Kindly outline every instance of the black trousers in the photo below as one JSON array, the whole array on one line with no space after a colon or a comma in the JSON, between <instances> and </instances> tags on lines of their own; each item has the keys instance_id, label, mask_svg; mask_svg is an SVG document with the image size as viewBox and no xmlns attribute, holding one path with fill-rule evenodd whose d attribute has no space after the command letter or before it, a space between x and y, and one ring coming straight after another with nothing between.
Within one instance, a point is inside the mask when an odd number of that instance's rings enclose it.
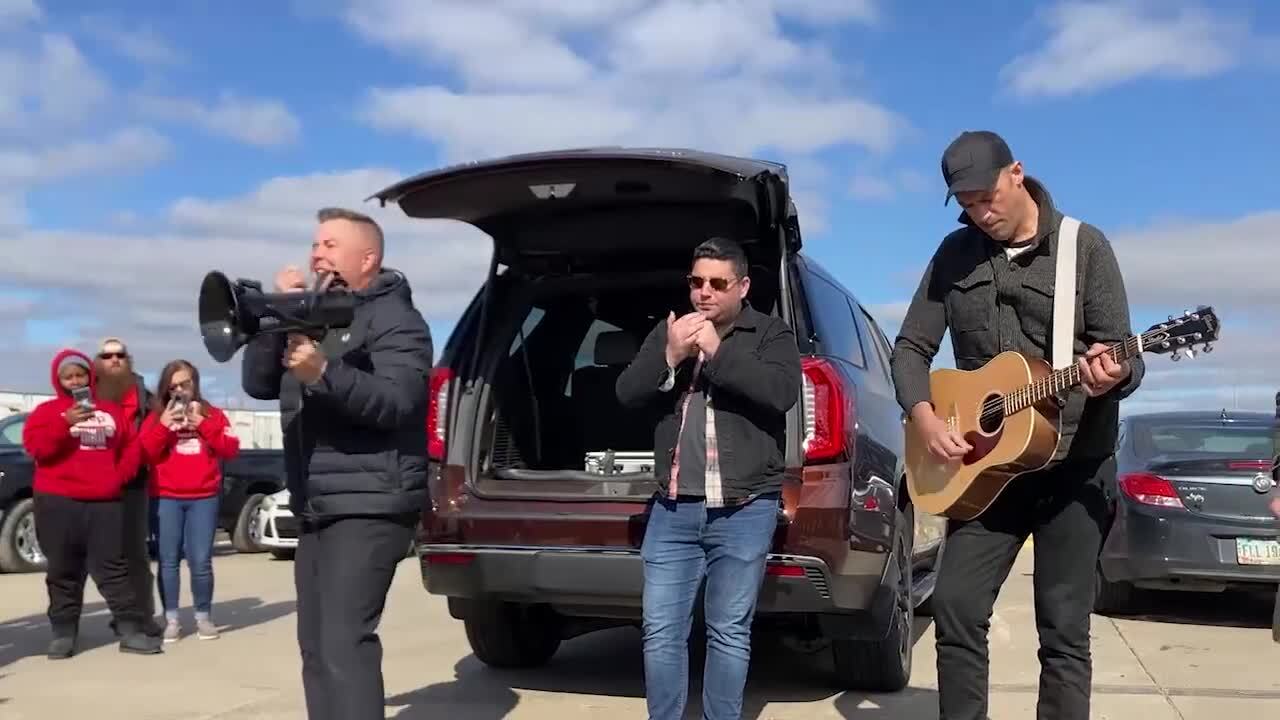
<instances>
[{"instance_id":1,"label":"black trousers","mask_svg":"<svg viewBox=\"0 0 1280 720\"><path fill-rule=\"evenodd\" d=\"M123 535L123 503L119 501L81 501L54 495L36 494L34 508L38 541L47 559L46 583L49 597L48 617L53 625L75 625L81 617L86 576L91 576L115 619L120 622L140 622L146 616L140 610L133 587L130 583L122 545Z\"/></svg>"},{"instance_id":2,"label":"black trousers","mask_svg":"<svg viewBox=\"0 0 1280 720\"><path fill-rule=\"evenodd\" d=\"M396 568L408 552L418 518L414 516L394 517L354 517L303 523L295 558L295 580L297 592L297 633L302 662L302 674L309 720L380 720L385 717L385 695L382 672L382 647L376 632Z\"/></svg>"},{"instance_id":3,"label":"black trousers","mask_svg":"<svg viewBox=\"0 0 1280 720\"><path fill-rule=\"evenodd\" d=\"M123 547L130 582L138 599L139 606L145 617L155 616L155 595L157 586L152 567L148 544L151 525L151 500L146 482L139 482L134 485L126 487L123 494Z\"/></svg>"},{"instance_id":4,"label":"black trousers","mask_svg":"<svg viewBox=\"0 0 1280 720\"><path fill-rule=\"evenodd\" d=\"M1034 538L1034 608L1040 647L1038 655L1041 666L1037 715L1038 720L1088 720L1091 682L1090 621L1095 592L1096 568L1106 510L1104 480L1116 472L1113 458L1061 464L1015 480L984 514L969 522L949 521L948 534L934 597L940 720L982 720L987 717L989 680L988 632L995 599L1028 535Z\"/></svg>"}]
</instances>

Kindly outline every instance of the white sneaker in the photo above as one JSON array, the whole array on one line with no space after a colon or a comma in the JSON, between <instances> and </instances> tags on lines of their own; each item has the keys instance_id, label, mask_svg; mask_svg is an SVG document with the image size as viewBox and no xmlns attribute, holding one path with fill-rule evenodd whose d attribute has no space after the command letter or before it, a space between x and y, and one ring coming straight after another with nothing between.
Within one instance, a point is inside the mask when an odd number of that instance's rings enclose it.
<instances>
[{"instance_id":1,"label":"white sneaker","mask_svg":"<svg viewBox=\"0 0 1280 720\"><path fill-rule=\"evenodd\" d=\"M177 620L167 620L163 633L163 641L166 643L176 642L180 637L180 628Z\"/></svg>"},{"instance_id":2,"label":"white sneaker","mask_svg":"<svg viewBox=\"0 0 1280 720\"><path fill-rule=\"evenodd\" d=\"M202 640L210 640L219 638L219 632L216 626L211 619L203 618L205 619L197 619L196 623L197 627L197 637Z\"/></svg>"}]
</instances>

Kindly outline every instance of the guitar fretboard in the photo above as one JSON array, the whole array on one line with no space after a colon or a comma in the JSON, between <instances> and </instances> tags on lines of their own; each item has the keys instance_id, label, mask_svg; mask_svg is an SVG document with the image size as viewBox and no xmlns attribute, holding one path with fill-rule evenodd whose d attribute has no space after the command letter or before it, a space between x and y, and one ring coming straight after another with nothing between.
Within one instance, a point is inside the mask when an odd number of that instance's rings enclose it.
<instances>
[{"instance_id":1,"label":"guitar fretboard","mask_svg":"<svg viewBox=\"0 0 1280 720\"><path fill-rule=\"evenodd\" d=\"M1066 367L1055 370L1045 378L1026 385L1003 397L1003 411L1006 416L1031 406L1062 391L1075 387L1081 382L1079 364L1074 362ZM1132 335L1103 352L1117 362L1122 362L1139 355L1150 342L1166 332L1160 329L1137 335Z\"/></svg>"}]
</instances>

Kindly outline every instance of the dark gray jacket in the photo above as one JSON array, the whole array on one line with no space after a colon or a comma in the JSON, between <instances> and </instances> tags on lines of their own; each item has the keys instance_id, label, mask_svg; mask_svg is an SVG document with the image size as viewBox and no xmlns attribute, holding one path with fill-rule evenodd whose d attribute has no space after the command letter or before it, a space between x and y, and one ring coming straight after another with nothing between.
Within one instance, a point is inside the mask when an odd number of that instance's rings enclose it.
<instances>
[{"instance_id":1,"label":"dark gray jacket","mask_svg":"<svg viewBox=\"0 0 1280 720\"><path fill-rule=\"evenodd\" d=\"M1056 268L1058 228L1063 216L1042 184L1028 176L1025 184L1040 207L1040 221L1034 247L1009 260L1002 245L986 235L961 213L963 227L949 234L934 254L915 293L894 346L892 369L899 403L908 414L916 403L929 400L929 370L945 330L950 332L957 369L976 370L1000 352L1014 350L1036 358L1049 358L1052 340L1053 291ZM1132 333L1124 282L1111 246L1099 229L1082 221L1078 234L1076 328L1073 354L1082 355L1092 343L1117 343ZM1070 393L1062 415L1062 439L1056 459L1105 457L1115 451L1119 401L1134 392L1141 383L1145 367L1141 357L1132 359L1132 375L1100 398L1088 398L1080 388Z\"/></svg>"},{"instance_id":2,"label":"dark gray jacket","mask_svg":"<svg viewBox=\"0 0 1280 720\"><path fill-rule=\"evenodd\" d=\"M369 288L358 292L353 324L348 328L331 330L320 343L329 362L322 379L308 388L281 367L286 338L281 334L259 335L244 347L241 384L248 395L261 400L279 399L291 503L295 513L305 517L408 514L420 511L425 497L426 469L426 424L428 379L434 356L429 327L413 305L408 281L395 270L384 270Z\"/></svg>"},{"instance_id":3,"label":"dark gray jacket","mask_svg":"<svg viewBox=\"0 0 1280 720\"><path fill-rule=\"evenodd\" d=\"M726 500L736 500L780 489L783 475L787 412L799 399L802 372L795 334L782 320L762 313L747 305L723 340L714 357L703 368L708 395L714 400L719 461ZM680 399L691 383L695 359L689 357L676 368L674 387L664 392L661 387L668 371L665 356L667 336L665 316L658 322L616 384L616 395L625 408L657 408L661 416L655 429L655 474L660 489L668 485L680 426Z\"/></svg>"}]
</instances>

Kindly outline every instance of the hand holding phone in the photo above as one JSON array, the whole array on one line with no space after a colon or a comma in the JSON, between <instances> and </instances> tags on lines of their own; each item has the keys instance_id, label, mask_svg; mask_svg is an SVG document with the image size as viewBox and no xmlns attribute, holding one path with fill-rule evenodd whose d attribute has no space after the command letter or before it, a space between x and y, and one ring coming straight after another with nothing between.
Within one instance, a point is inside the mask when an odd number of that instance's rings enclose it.
<instances>
[{"instance_id":1,"label":"hand holding phone","mask_svg":"<svg viewBox=\"0 0 1280 720\"><path fill-rule=\"evenodd\" d=\"M76 388L71 391L71 396L76 404L86 409L93 409L92 394L91 389L87 386L84 387Z\"/></svg>"}]
</instances>

